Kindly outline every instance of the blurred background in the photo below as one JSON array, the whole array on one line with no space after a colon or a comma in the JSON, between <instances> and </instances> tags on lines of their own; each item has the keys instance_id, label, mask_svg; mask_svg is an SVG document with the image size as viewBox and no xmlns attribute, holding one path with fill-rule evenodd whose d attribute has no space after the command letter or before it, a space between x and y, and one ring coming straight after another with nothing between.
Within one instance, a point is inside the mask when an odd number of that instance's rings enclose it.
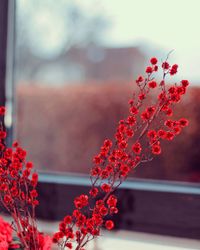
<instances>
[{"instance_id":1,"label":"blurred background","mask_svg":"<svg viewBox=\"0 0 200 250\"><path fill-rule=\"evenodd\" d=\"M188 79L191 83L188 93L176 111L176 117L187 117L190 121L190 126L173 143L164 145L163 155L135 171L134 177L143 178L192 182L200 182L200 158L199 154L200 134L199 124L200 118L199 108L200 80L200 35L198 27L200 20L199 10L200 4L198 0L185 1L177 0L160 1L132 0L121 1L99 0L62 0L58 1L50 0L17 0L16 5L16 24L15 59L14 70L16 122L14 129L15 136L28 151L29 159L34 162L37 169L42 172L47 172L87 174L92 165L92 158L99 150L104 138L113 138L117 121L126 116L128 106L127 102L135 88L134 79L144 71L150 57L155 56L160 60L164 60L169 51L174 50L169 61L180 65L178 75L173 80Z\"/></svg>"}]
</instances>

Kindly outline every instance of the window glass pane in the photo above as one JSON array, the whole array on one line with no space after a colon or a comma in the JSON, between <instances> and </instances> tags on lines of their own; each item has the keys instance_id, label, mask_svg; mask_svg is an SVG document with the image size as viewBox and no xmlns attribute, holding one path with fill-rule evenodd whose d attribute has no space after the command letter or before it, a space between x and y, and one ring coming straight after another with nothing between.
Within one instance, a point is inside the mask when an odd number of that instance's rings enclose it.
<instances>
[{"instance_id":1,"label":"window glass pane","mask_svg":"<svg viewBox=\"0 0 200 250\"><path fill-rule=\"evenodd\" d=\"M92 165L92 157L98 153L104 138L113 138L117 121L126 116L128 108L128 101L135 86L133 81L144 69L150 56L156 56L160 59L164 59L170 50L175 49L169 60L180 64L179 76L173 79L188 78L192 83L187 96L177 110L177 116L189 117L190 125L173 143L166 143L163 150L163 155L141 167L134 173L135 177L144 178L196 182L200 181L200 170L199 145L200 141L199 122L199 87L200 73L199 69L200 57L200 36L198 26L200 19L199 12L200 2L193 0L188 1L170 0L165 5L163 1L155 0L149 1L143 0L137 1L131 0L121 1L99 0L66 0L56 1L50 0L36 1L17 0L16 45L15 80L17 120L15 129L17 138L28 151L29 157L39 170L49 172L82 173L87 174Z\"/></svg>"}]
</instances>

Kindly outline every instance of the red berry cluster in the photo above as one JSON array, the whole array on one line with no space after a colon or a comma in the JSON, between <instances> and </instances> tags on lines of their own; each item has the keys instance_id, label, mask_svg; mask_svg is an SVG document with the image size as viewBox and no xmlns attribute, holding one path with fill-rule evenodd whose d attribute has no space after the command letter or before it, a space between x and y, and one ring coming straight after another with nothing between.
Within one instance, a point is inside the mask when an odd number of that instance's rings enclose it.
<instances>
[{"instance_id":1,"label":"red berry cluster","mask_svg":"<svg viewBox=\"0 0 200 250\"><path fill-rule=\"evenodd\" d=\"M15 229L23 245L27 249L36 250L43 249L42 236L37 229L35 218L35 208L39 203L37 199L38 195L36 188L38 181L38 174L33 171L33 164L26 161L26 151L19 146L18 142L13 143L12 147L8 148L6 145L5 141L7 134L4 127L2 123L0 125L0 200L1 202L11 215L13 217L15 224ZM0 106L0 115L3 116L5 115L5 108Z\"/></svg>"},{"instance_id":2,"label":"red berry cluster","mask_svg":"<svg viewBox=\"0 0 200 250\"><path fill-rule=\"evenodd\" d=\"M124 119L119 121L116 131L114 142L106 138L99 152L93 159L93 166L91 170L91 174L92 186L88 194L82 194L74 200L75 209L71 215L67 215L60 224L58 232L53 235L53 242L59 244L63 250L66 246L69 249L82 250L89 241L99 235L102 225L110 231L114 226L114 222L109 218L114 214L118 213L117 204L117 198L113 193L127 177L131 170L135 169L139 164L149 161L152 157L161 153L161 140L173 140L189 122L183 118L176 120L169 119L173 114L172 108L181 100L182 96L186 93L186 89L189 84L188 80L182 80L179 84L169 87L165 83L167 75L171 76L177 73L178 64L170 66L166 59L161 66L163 76L161 81L156 81L154 75L159 69L157 57L150 60L150 64L146 69L147 76L139 76L136 81L139 88L138 95L133 94L133 98L129 102L130 107L128 116ZM152 90L157 96L156 100L152 103L148 97Z\"/></svg>"}]
</instances>

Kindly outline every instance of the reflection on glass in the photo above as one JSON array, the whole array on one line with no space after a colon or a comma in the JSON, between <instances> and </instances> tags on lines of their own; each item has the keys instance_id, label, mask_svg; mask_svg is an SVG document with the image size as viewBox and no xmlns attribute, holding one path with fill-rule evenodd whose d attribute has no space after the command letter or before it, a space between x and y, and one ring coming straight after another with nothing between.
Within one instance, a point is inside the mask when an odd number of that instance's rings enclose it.
<instances>
[{"instance_id":1,"label":"reflection on glass","mask_svg":"<svg viewBox=\"0 0 200 250\"><path fill-rule=\"evenodd\" d=\"M138 169L134 176L144 178L185 181L200 181L199 150L199 119L198 103L199 92L198 83L200 76L198 67L200 55L200 36L195 28L200 18L197 12L199 1L186 1L181 3L181 13L180 10L179 1L171 1L165 7L165 12L170 11L170 18L163 16L163 6L160 1L110 1L102 0L80 1L64 0L57 2L52 0L36 1L18 0L17 5L17 13L16 70L15 74L17 109L17 123L16 130L18 139L29 152L30 159L35 162L37 168L43 171L87 173L91 167L93 155L97 153L104 139L113 137L116 122L124 117L127 111L127 102L134 87L134 79L143 71L148 57L153 55L161 59L172 49L177 48L172 57L173 61L178 61L181 66L179 78L183 75L193 82L188 95L177 110L177 114L190 118L190 126L181 137L176 139L173 144L166 144L163 155L147 165ZM188 14L188 8L192 9Z\"/></svg>"}]
</instances>

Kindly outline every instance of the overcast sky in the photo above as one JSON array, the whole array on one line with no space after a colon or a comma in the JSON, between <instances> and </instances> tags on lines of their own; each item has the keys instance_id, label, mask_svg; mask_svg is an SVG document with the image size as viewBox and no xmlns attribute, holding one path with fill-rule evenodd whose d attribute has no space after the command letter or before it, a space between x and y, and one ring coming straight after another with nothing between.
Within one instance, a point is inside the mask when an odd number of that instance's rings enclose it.
<instances>
[{"instance_id":1,"label":"overcast sky","mask_svg":"<svg viewBox=\"0 0 200 250\"><path fill-rule=\"evenodd\" d=\"M144 44L150 46L151 50L162 49L164 54L173 49L175 50L171 59L180 65L179 75L189 79L194 82L200 82L200 72L199 68L200 64L200 0L114 0L58 0L55 4L75 2L90 15L103 13L110 21L110 26L103 40L106 45L115 46L132 46L140 44ZM44 48L48 50L56 50L56 46L58 46L62 38L63 29L68 29L62 23L61 16L52 9L50 13L49 11L38 12L35 22L49 31L41 39L45 45ZM19 0L21 4L21 9L26 10L31 0ZM48 0L44 1L48 4Z\"/></svg>"}]
</instances>

